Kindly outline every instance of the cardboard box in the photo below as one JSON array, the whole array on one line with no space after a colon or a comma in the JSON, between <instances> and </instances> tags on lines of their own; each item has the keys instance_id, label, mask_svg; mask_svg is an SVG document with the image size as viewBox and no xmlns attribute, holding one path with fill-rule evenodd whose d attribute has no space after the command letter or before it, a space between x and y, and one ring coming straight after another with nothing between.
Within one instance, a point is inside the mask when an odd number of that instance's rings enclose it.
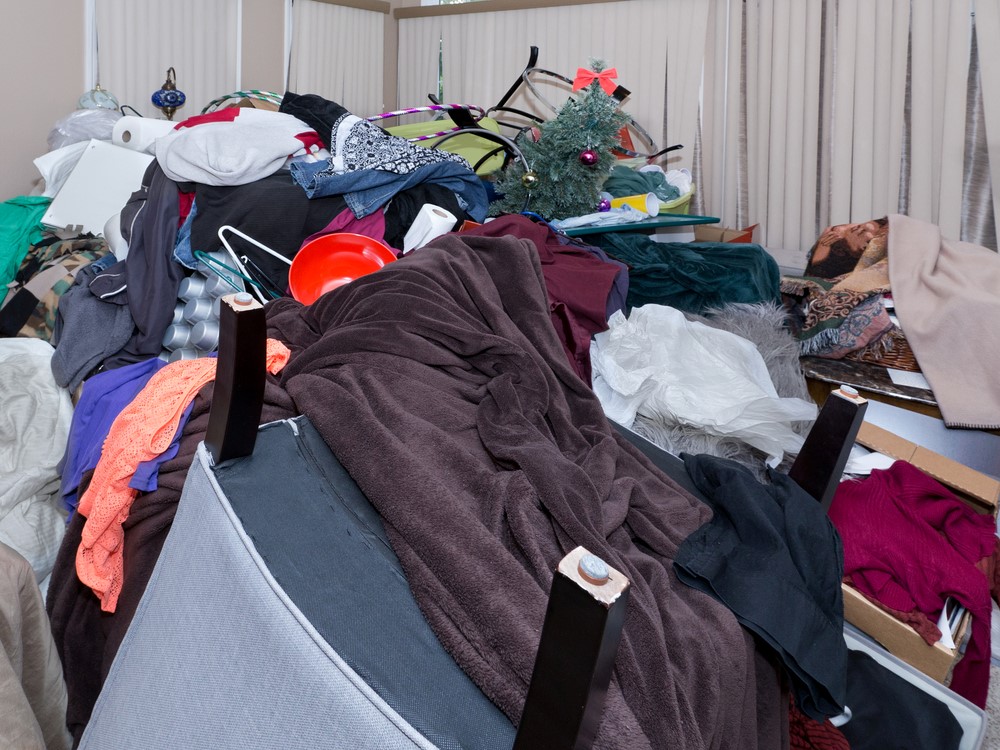
<instances>
[{"instance_id":1,"label":"cardboard box","mask_svg":"<svg viewBox=\"0 0 1000 750\"><path fill-rule=\"evenodd\" d=\"M910 626L897 619L871 602L851 586L843 583L844 615L846 620L878 642L888 651L938 682L945 683L959 657L958 649L948 648L940 643L930 645ZM955 634L955 643L960 645L968 632L970 616L966 611Z\"/></svg>"},{"instance_id":2,"label":"cardboard box","mask_svg":"<svg viewBox=\"0 0 1000 750\"><path fill-rule=\"evenodd\" d=\"M900 460L906 460L954 491L956 495L980 513L995 515L1000 497L1000 481L981 473L866 421L858 432L857 443ZM929 645L914 629L873 604L855 589L844 583L843 587L845 619L880 643L888 651L939 682L945 682L960 655L958 649L950 649L941 644ZM970 615L966 612L956 634L955 641L959 645L968 634Z\"/></svg>"},{"instance_id":3,"label":"cardboard box","mask_svg":"<svg viewBox=\"0 0 1000 750\"><path fill-rule=\"evenodd\" d=\"M252 108L270 111L279 111L279 105L273 102L259 99L253 99L246 97L242 97L231 104L226 104L226 108L234 107L241 108Z\"/></svg>"},{"instance_id":4,"label":"cardboard box","mask_svg":"<svg viewBox=\"0 0 1000 750\"><path fill-rule=\"evenodd\" d=\"M758 224L742 229L736 229L719 227L708 225L697 225L694 230L695 240L697 242L732 243L742 244L753 243L755 231Z\"/></svg>"}]
</instances>

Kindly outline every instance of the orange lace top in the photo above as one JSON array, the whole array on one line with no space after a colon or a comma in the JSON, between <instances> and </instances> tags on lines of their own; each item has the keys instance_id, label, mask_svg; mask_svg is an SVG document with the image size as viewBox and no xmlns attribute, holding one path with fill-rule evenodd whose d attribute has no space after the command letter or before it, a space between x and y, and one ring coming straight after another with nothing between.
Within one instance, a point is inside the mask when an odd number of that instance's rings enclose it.
<instances>
[{"instance_id":1,"label":"orange lace top","mask_svg":"<svg viewBox=\"0 0 1000 750\"><path fill-rule=\"evenodd\" d=\"M115 419L105 440L101 457L89 486L79 502L78 511L86 518L76 559L78 578L100 598L102 611L115 612L123 578L123 558L124 524L137 493L128 485L139 464L160 455L170 446L184 411L201 388L215 378L217 358L203 358L173 362L159 370L137 396ZM280 342L268 338L266 366L272 374L280 371L288 361L291 352Z\"/></svg>"}]
</instances>

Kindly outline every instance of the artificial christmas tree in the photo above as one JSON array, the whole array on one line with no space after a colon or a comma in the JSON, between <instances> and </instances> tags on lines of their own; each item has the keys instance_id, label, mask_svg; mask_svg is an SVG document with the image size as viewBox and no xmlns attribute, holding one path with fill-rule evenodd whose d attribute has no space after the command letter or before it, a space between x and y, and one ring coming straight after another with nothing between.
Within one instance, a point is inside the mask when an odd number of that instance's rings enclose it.
<instances>
[{"instance_id":1,"label":"artificial christmas tree","mask_svg":"<svg viewBox=\"0 0 1000 750\"><path fill-rule=\"evenodd\" d=\"M592 60L590 69L579 68L572 90L582 92L578 97L571 96L562 106L554 119L542 124L535 132L536 138L524 137L518 144L529 166L527 172L520 162L512 163L497 181L497 188L505 197L493 204L492 213L517 213L528 210L550 220L588 214L598 209L601 187L616 162L612 149L618 143L619 131L628 121L628 116L619 110L619 101L611 95L616 87L612 80L618 75L614 68L606 70L603 61Z\"/></svg>"}]
</instances>

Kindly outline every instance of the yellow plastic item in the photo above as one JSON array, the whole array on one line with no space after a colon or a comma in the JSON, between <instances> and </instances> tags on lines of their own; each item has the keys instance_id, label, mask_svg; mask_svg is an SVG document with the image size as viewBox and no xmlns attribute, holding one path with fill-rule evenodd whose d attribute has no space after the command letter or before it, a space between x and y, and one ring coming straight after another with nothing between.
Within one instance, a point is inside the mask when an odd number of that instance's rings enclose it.
<instances>
[{"instance_id":1,"label":"yellow plastic item","mask_svg":"<svg viewBox=\"0 0 1000 750\"><path fill-rule=\"evenodd\" d=\"M689 214L690 202L695 192L696 187L692 182L691 189L684 195L671 201L661 203L659 211L659 214L669 213L670 214L680 214L685 215Z\"/></svg>"},{"instance_id":2,"label":"yellow plastic item","mask_svg":"<svg viewBox=\"0 0 1000 750\"><path fill-rule=\"evenodd\" d=\"M475 170L481 176L495 172L503 166L505 154L500 144L474 134L465 134L455 136L444 141L441 146L442 150L461 155L473 167L491 151L500 149ZM386 128L387 133L409 139L438 132L445 129L451 124L449 120L434 120L425 122L409 123ZM500 132L498 123L491 118L484 118L478 121L477 126L498 133ZM413 141L416 145L432 147L441 139L433 138L425 140Z\"/></svg>"}]
</instances>

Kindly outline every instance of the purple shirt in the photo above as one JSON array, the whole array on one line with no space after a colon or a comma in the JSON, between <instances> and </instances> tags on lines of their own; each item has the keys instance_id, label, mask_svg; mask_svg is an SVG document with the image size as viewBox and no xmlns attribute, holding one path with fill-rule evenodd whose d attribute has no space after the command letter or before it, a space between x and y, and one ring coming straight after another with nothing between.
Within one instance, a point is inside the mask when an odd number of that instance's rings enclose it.
<instances>
[{"instance_id":1,"label":"purple shirt","mask_svg":"<svg viewBox=\"0 0 1000 750\"><path fill-rule=\"evenodd\" d=\"M148 360L99 373L86 381L79 401L74 412L62 468L61 492L64 505L72 515L78 502L78 489L84 473L96 467L100 459L104 442L115 419L166 363L156 357ZM178 453L180 435L193 407L189 404L183 415L171 445L163 454L139 465L129 486L140 491L151 491L157 488L157 478L160 465Z\"/></svg>"}]
</instances>

